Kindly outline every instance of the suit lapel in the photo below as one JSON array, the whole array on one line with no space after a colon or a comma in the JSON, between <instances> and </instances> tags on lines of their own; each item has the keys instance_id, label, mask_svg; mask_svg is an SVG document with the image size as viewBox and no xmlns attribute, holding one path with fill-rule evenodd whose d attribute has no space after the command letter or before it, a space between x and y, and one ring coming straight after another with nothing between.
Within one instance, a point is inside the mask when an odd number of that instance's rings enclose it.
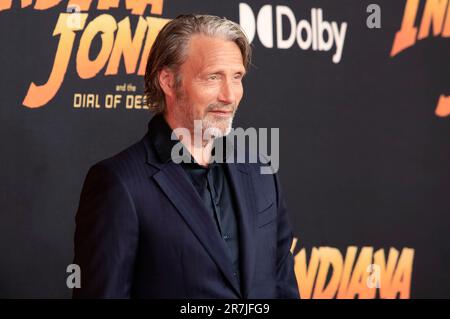
<instances>
[{"instance_id":1,"label":"suit lapel","mask_svg":"<svg viewBox=\"0 0 450 319\"><path fill-rule=\"evenodd\" d=\"M226 245L216 230L217 226L214 224L195 189L189 181L182 167L172 162L167 162L153 177L184 219L211 257L228 280L238 295L241 296L241 292L233 275L233 270L231 261L228 256L229 256Z\"/></svg>"},{"instance_id":2,"label":"suit lapel","mask_svg":"<svg viewBox=\"0 0 450 319\"><path fill-rule=\"evenodd\" d=\"M231 181L232 188L237 200L238 212L237 212L240 234L240 259L243 284L243 293L245 299L248 295L253 274L255 258L254 254L255 214L255 195L250 173L244 164L236 164L228 163L227 165Z\"/></svg>"}]
</instances>

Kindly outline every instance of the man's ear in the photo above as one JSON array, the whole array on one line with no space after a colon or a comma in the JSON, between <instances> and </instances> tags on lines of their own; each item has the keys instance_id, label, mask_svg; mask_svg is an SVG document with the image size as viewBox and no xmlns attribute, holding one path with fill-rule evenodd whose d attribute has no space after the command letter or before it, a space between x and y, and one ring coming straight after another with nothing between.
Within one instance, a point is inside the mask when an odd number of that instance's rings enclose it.
<instances>
[{"instance_id":1,"label":"man's ear","mask_svg":"<svg viewBox=\"0 0 450 319\"><path fill-rule=\"evenodd\" d=\"M175 73L166 67L159 72L158 77L159 82L161 89L162 89L166 96L173 97L175 96Z\"/></svg>"}]
</instances>

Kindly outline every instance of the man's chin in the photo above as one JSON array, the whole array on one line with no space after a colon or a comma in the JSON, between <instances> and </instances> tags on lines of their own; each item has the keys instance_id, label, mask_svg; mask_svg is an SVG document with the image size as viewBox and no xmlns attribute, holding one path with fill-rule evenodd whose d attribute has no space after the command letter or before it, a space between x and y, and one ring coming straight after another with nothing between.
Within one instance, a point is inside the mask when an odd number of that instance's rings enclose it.
<instances>
[{"instance_id":1,"label":"man's chin","mask_svg":"<svg viewBox=\"0 0 450 319\"><path fill-rule=\"evenodd\" d=\"M203 134L204 134L204 138L210 140L208 139L213 139L222 137L227 135L230 133L231 129L225 129L214 127L210 127L206 129L205 130Z\"/></svg>"},{"instance_id":2,"label":"man's chin","mask_svg":"<svg viewBox=\"0 0 450 319\"><path fill-rule=\"evenodd\" d=\"M207 121L209 120L204 121L204 130L207 136L209 132L210 134L208 135L214 135L215 138L222 137L227 135L231 132L232 126L232 118L230 119L225 120L227 121Z\"/></svg>"}]
</instances>

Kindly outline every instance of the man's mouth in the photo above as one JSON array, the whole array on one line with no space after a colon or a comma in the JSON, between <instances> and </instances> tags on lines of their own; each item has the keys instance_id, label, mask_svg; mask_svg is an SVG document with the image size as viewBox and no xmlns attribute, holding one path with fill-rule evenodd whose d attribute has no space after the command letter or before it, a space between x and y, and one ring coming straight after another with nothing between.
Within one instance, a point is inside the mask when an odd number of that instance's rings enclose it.
<instances>
[{"instance_id":1,"label":"man's mouth","mask_svg":"<svg viewBox=\"0 0 450 319\"><path fill-rule=\"evenodd\" d=\"M234 113L230 110L213 110L209 112L212 113L215 115L227 117L231 116Z\"/></svg>"}]
</instances>

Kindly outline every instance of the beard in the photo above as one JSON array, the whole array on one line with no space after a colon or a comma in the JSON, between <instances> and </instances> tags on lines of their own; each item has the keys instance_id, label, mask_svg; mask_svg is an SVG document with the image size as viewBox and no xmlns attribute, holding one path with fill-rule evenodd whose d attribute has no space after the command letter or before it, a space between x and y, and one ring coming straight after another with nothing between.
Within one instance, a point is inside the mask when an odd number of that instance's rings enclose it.
<instances>
[{"instance_id":1,"label":"beard","mask_svg":"<svg viewBox=\"0 0 450 319\"><path fill-rule=\"evenodd\" d=\"M231 131L233 121L237 107L235 104L214 103L209 105L202 111L196 110L192 104L190 104L183 93L179 92L177 95L177 103L178 123L183 123L184 127L190 130L192 135L194 132L194 125L195 121L201 121L202 135L202 140L209 140L222 137L228 135ZM213 112L230 112L225 115L221 115Z\"/></svg>"},{"instance_id":2,"label":"beard","mask_svg":"<svg viewBox=\"0 0 450 319\"><path fill-rule=\"evenodd\" d=\"M219 138L227 135L231 132L232 126L233 121L236 110L235 105L229 105L221 103L219 104L211 104L205 109L204 114L202 120L202 127L204 136L209 139L214 138ZM218 111L225 112L229 112L229 114L225 116L220 115L213 113Z\"/></svg>"}]
</instances>

